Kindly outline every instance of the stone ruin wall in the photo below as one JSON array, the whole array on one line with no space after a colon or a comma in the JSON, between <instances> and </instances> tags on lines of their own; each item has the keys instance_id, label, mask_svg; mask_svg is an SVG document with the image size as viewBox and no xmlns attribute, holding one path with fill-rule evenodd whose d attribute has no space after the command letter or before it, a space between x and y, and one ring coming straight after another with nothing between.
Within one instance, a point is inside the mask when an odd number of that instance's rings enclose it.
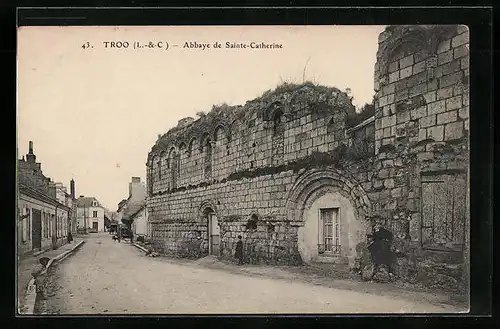
<instances>
[{"instance_id":1,"label":"stone ruin wall","mask_svg":"<svg viewBox=\"0 0 500 329\"><path fill-rule=\"evenodd\" d=\"M326 152L337 149L341 144L350 145L350 138L345 132L346 106L352 106L346 95L338 91L318 92L307 85L292 91L280 93L266 100L248 102L243 111L247 116L224 125L219 122L210 125L214 130L203 129L197 134L182 130L178 133L183 139L173 138L174 142L163 146L151 154L148 169L151 195L148 202L149 213L157 220L151 218L154 244L162 252L174 254L187 254L184 249L194 243L199 230L202 235L204 254L208 253L208 234L207 222L203 215L203 203L216 211L220 225L221 257L232 257L238 234L242 235L248 247L255 254L253 262L286 263L300 264L297 246L297 230L303 223L290 221L286 213L287 196L298 177L303 173L305 168L286 169L295 159L306 158L315 152ZM158 171L169 173L170 168L164 160L159 166L155 165L160 157L168 158L168 150L180 152L180 166L177 190L168 189L170 178L167 174L158 180ZM206 150L198 143L209 137L214 142L212 176L208 178L204 176L203 162ZM276 138L273 138L274 124L271 117L276 110L282 110L283 133L280 158L272 155L277 150ZM245 228L252 215L258 218L256 230ZM231 174L253 172L252 177L241 177L231 178ZM368 181L368 173L356 173L356 179ZM329 103L327 110L316 111L311 108ZM191 153L183 145L192 145ZM210 119L202 117L199 121Z\"/></svg>"},{"instance_id":2,"label":"stone ruin wall","mask_svg":"<svg viewBox=\"0 0 500 329\"><path fill-rule=\"evenodd\" d=\"M466 278L469 221L468 212L468 198L462 193L468 185L469 85L469 36L467 28L462 26L398 26L388 28L380 35L375 72L375 120L363 127L345 131L345 111L333 112L327 115L318 115L313 109L319 102L307 102L307 88L303 89L304 96L294 97L299 91L283 93L271 99L248 102L242 112L249 114L225 125L212 124L213 129L194 134L163 147L164 153L153 151L148 161L148 181L153 182L147 208L153 209L152 222L154 244L166 253L186 254L185 249L191 248L197 231L202 232L204 254L208 249L207 224L201 213L201 204L208 204L217 212L220 223L222 257L231 257L239 234L252 244L257 262L293 264L301 263L297 248L297 230L302 224L290 219L286 199L295 181L313 166L306 166L301 170L287 170L268 175L264 169L258 177L230 179L231 174L282 165L299 158L307 158L313 151L326 152L335 150L343 143L352 151L363 137L368 137L369 154L358 157L344 155L343 165L333 167L361 189L361 195L352 195L357 207L361 207L357 200L367 197L369 206L364 219L380 221L395 234L396 269L399 279L414 282L426 282L426 286L461 289ZM181 152L178 186L193 186L189 189L167 192L167 179L156 182L152 179L158 175L154 155L166 156L172 146ZM281 104L286 115L282 155L276 157L273 150L272 123L254 108L265 108L271 113L272 104ZM204 133L215 141L212 178L207 179L202 171L203 148L198 147ZM253 213L260 219L256 230L248 230L245 226ZM191 147L191 157L184 150ZM178 134L186 136L184 127ZM325 96L312 96L316 100ZM455 222L454 217L464 220Z\"/></svg>"},{"instance_id":3,"label":"stone ruin wall","mask_svg":"<svg viewBox=\"0 0 500 329\"><path fill-rule=\"evenodd\" d=\"M386 224L397 236L396 249L400 256L397 261L401 276L412 280L425 281L430 286L446 286L456 290L464 285L464 254L468 247L468 200L466 196L469 159L469 32L466 26L421 26L417 27L390 27L380 35L375 74L376 106L375 135L376 169L372 183L374 189L381 189L373 200L373 211L388 220Z\"/></svg>"}]
</instances>

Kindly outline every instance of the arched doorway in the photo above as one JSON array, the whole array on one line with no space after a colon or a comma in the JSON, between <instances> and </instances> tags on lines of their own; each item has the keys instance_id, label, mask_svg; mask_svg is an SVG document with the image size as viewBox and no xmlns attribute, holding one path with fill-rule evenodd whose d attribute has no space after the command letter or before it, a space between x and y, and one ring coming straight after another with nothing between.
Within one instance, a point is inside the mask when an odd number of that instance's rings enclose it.
<instances>
[{"instance_id":1,"label":"arched doorway","mask_svg":"<svg viewBox=\"0 0 500 329\"><path fill-rule=\"evenodd\" d=\"M220 228L218 222L217 216L215 212L211 207L204 208L203 214L207 221L208 243L208 249L209 255L220 256Z\"/></svg>"},{"instance_id":2,"label":"arched doorway","mask_svg":"<svg viewBox=\"0 0 500 329\"><path fill-rule=\"evenodd\" d=\"M304 262L348 263L352 266L357 256L357 245L365 241L369 223L365 220L371 209L370 201L361 186L345 174L335 169L313 169L306 172L297 179L287 197L287 216L295 222L300 223L298 231L298 250Z\"/></svg>"}]
</instances>

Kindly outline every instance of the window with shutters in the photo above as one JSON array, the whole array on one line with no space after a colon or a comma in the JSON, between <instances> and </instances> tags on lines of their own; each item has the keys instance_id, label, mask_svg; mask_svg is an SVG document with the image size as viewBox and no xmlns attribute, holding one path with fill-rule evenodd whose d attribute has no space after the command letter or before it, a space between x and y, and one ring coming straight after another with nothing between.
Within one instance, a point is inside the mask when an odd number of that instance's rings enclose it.
<instances>
[{"instance_id":1,"label":"window with shutters","mask_svg":"<svg viewBox=\"0 0 500 329\"><path fill-rule=\"evenodd\" d=\"M466 175L463 173L454 173L452 174L427 174L422 176L422 246L427 249L458 251L462 249L464 243L466 210Z\"/></svg>"}]
</instances>

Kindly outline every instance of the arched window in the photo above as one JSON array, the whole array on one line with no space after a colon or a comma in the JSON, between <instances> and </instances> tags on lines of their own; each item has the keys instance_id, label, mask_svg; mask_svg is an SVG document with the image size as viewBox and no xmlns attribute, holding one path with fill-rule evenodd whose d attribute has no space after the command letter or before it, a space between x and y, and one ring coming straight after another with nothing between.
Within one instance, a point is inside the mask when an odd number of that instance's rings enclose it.
<instances>
[{"instance_id":1,"label":"arched window","mask_svg":"<svg viewBox=\"0 0 500 329\"><path fill-rule=\"evenodd\" d=\"M204 152L204 175L206 179L210 179L212 176L212 157L213 149L212 142L209 137L205 139Z\"/></svg>"},{"instance_id":2,"label":"arched window","mask_svg":"<svg viewBox=\"0 0 500 329\"><path fill-rule=\"evenodd\" d=\"M277 110L279 111L276 111L273 117L273 136L278 136L284 134L284 121L283 114L281 110Z\"/></svg>"},{"instance_id":3,"label":"arched window","mask_svg":"<svg viewBox=\"0 0 500 329\"><path fill-rule=\"evenodd\" d=\"M283 113L280 109L274 112L273 119L273 127L272 150L272 165L279 165L283 164L284 158L284 138L285 122Z\"/></svg>"},{"instance_id":4,"label":"arched window","mask_svg":"<svg viewBox=\"0 0 500 329\"><path fill-rule=\"evenodd\" d=\"M176 150L172 149L169 154L168 160L170 172L171 186L171 188L176 188L177 186L178 176L180 163L180 158Z\"/></svg>"},{"instance_id":5,"label":"arched window","mask_svg":"<svg viewBox=\"0 0 500 329\"><path fill-rule=\"evenodd\" d=\"M148 192L149 196L152 196L153 192L153 161L150 161L150 162L147 168L147 176Z\"/></svg>"}]
</instances>

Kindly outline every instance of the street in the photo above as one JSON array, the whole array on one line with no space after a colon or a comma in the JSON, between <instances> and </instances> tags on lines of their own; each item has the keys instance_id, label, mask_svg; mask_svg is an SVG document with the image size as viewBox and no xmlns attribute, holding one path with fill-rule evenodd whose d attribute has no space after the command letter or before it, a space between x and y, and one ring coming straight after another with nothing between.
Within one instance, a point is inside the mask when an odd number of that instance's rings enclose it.
<instances>
[{"instance_id":1,"label":"street","mask_svg":"<svg viewBox=\"0 0 500 329\"><path fill-rule=\"evenodd\" d=\"M81 249L58 265L51 272L51 281L50 294L42 311L49 314L192 314L221 313L225 314L246 313L401 313L457 312L456 307L444 305L433 305L428 303L413 301L411 295L404 299L332 288L288 280L257 277L208 268L194 264L176 264L165 258L156 258L146 257L142 252L127 241L114 242L108 233L91 234Z\"/></svg>"}]
</instances>

